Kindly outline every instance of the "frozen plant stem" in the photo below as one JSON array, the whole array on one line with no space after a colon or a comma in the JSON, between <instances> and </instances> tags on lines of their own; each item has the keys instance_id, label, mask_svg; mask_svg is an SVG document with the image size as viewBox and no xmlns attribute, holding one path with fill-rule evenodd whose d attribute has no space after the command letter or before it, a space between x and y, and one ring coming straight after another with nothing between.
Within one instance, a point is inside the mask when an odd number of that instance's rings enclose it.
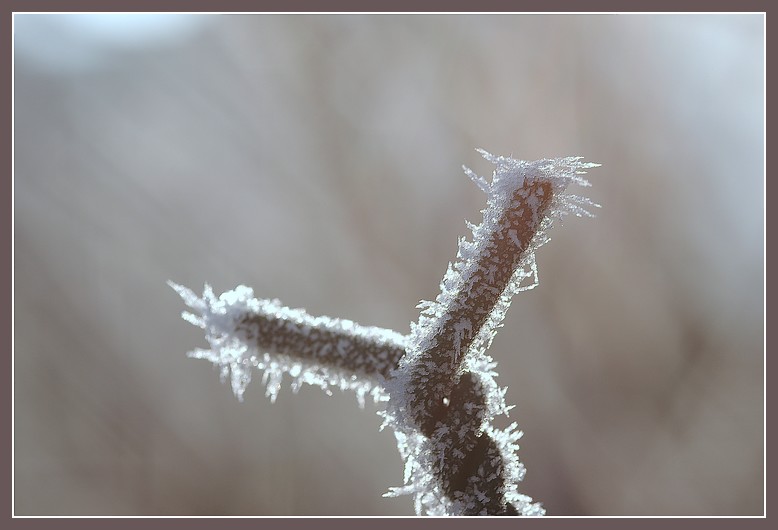
<instances>
[{"instance_id":1,"label":"frozen plant stem","mask_svg":"<svg viewBox=\"0 0 778 530\"><path fill-rule=\"evenodd\" d=\"M475 262L457 287L436 323L428 332L435 338L424 345L415 360L410 389L411 403L415 422L426 436L432 436L437 424L445 418L449 406L438 396L449 398L458 379L463 358L495 309L519 266L526 260L527 251L547 212L553 197L552 183L545 181L526 179L512 194L510 205L499 212L493 231L489 232L480 252L473 258ZM435 398L429 400L430 394L424 390L432 388Z\"/></svg>"},{"instance_id":2,"label":"frozen plant stem","mask_svg":"<svg viewBox=\"0 0 778 530\"><path fill-rule=\"evenodd\" d=\"M480 153L497 166L489 183L465 167L465 172L489 197L482 224L472 227L473 241L460 239L456 263L449 266L435 302L420 302L421 314L408 335L374 327L363 327L350 321L309 315L303 310L284 307L279 301L254 299L252 290L243 285L217 298L207 284L201 299L187 288L169 283L196 314L184 312L184 318L204 329L211 349L191 351L189 356L211 360L231 382L234 393L240 400L255 368L262 370L268 396L275 400L284 373L291 374L295 392L302 383L356 390L361 405L367 393L383 404L384 426L392 427L405 463L405 486L391 489L387 495L414 494L417 513L436 515L544 515L544 509L516 489L525 472L516 455L521 434L515 423L502 431L491 426L495 416L508 413L503 390L495 383L496 364L486 353L515 293L538 285L534 251L548 240L545 234L554 219L567 214L590 215L586 206L596 206L590 200L563 193L570 183L589 185L580 175L598 164L582 163L580 157L550 159L528 162Z\"/></svg>"},{"instance_id":3,"label":"frozen plant stem","mask_svg":"<svg viewBox=\"0 0 778 530\"><path fill-rule=\"evenodd\" d=\"M229 379L236 397L241 400L254 368L262 369L267 395L275 402L283 374L288 373L295 378L292 387L296 391L302 383L321 385L329 394L329 385L356 390L361 404L366 393L372 393L377 402L381 399L382 383L398 363L405 351L406 337L398 333L380 328L360 326L349 320L311 316L301 309L292 309L284 306L277 300L260 300L253 298L253 290L243 285L216 298L210 286L206 285L202 299L185 287L168 282L179 294L187 305L198 313L183 312L182 318L205 330L210 349L196 349L189 353L189 357L207 359L220 367L223 380Z\"/></svg>"}]
</instances>

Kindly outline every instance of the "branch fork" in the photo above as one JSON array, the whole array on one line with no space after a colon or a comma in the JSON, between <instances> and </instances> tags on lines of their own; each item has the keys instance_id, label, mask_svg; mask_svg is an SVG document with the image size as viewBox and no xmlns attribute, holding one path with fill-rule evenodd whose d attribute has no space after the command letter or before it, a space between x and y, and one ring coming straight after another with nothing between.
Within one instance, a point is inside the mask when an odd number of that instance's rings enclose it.
<instances>
[{"instance_id":1,"label":"branch fork","mask_svg":"<svg viewBox=\"0 0 778 530\"><path fill-rule=\"evenodd\" d=\"M191 351L190 357L207 359L220 368L222 379L228 380L240 401L255 369L262 370L267 395L275 401L284 375L290 374L294 392L304 383L321 386L328 394L333 387L355 391L361 406L367 395L384 404L382 429L388 426L394 430L400 452L405 461L405 487L391 488L387 496L414 494L416 514L445 515L544 515L543 506L517 490L526 471L516 455L521 432L515 423L501 431L490 424L495 417L510 411L504 400L505 390L496 383L495 361L486 353L515 293L538 285L535 251L549 240L546 234L554 220L566 215L591 216L587 208L598 206L587 199L564 193L570 184L589 185L580 175L599 164L583 163L580 156L527 162L478 151L496 167L490 183L465 167L464 172L489 196L481 225L467 224L473 235L472 241L460 238L456 263L449 265L436 300L419 302L420 316L407 335L381 328L362 326L348 320L310 315L303 310L285 307L277 300L255 299L251 289L242 285L217 297L207 284L201 298L185 287L169 282L193 312L182 313L186 320L204 329L210 348Z\"/></svg>"}]
</instances>

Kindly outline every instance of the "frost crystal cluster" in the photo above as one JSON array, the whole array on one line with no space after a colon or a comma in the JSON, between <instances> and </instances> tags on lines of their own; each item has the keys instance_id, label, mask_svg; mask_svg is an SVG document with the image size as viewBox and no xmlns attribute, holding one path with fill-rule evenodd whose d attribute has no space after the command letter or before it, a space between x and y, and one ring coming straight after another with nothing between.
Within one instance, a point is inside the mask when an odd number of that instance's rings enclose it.
<instances>
[{"instance_id":1,"label":"frost crystal cluster","mask_svg":"<svg viewBox=\"0 0 778 530\"><path fill-rule=\"evenodd\" d=\"M460 239L456 263L449 265L436 300L420 302L421 314L407 336L381 328L360 326L348 320L311 316L301 309L289 309L276 300L255 299L251 289L242 285L217 297L207 284L201 298L187 288L170 283L194 313L184 312L183 318L204 329L210 348L191 351L190 357L207 359L220 368L222 378L231 382L233 391L240 400L255 368L262 371L267 395L275 401L284 374L290 374L295 392L303 383L319 385L328 393L332 387L355 390L361 405L366 395L384 404L382 426L394 429L400 452L405 461L405 486L390 489L388 495L413 494L417 514L444 515L544 515L545 509L517 490L525 471L516 454L521 433L514 422L505 431L492 427L492 419L510 411L504 400L505 390L496 383L495 361L486 353L515 293L535 287L538 282L534 251L548 241L546 234L554 219L569 214L590 216L586 206L598 206L587 199L563 193L571 183L588 186L581 174L598 164L582 163L580 156L525 162L480 151L483 157L497 166L490 182L464 167L465 173L489 196L481 225L471 225L473 240Z\"/></svg>"}]
</instances>

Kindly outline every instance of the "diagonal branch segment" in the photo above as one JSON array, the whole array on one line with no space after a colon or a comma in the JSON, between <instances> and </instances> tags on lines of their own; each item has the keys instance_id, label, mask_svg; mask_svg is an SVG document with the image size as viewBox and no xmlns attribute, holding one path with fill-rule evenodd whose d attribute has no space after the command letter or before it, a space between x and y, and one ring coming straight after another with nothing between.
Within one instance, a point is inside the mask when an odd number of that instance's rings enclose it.
<instances>
[{"instance_id":1,"label":"diagonal branch segment","mask_svg":"<svg viewBox=\"0 0 778 530\"><path fill-rule=\"evenodd\" d=\"M417 413L416 420L421 431L427 436L431 436L439 422L444 420L448 408L446 404L452 399L451 392L459 377L463 358L488 320L514 276L515 271L527 260L527 252L531 252L531 243L549 209L553 196L553 188L551 182L527 179L513 194L510 207L504 209L496 224L496 228L483 245L483 250L446 309L446 314L440 320L429 348L420 352L415 361L417 368L412 376L411 407Z\"/></svg>"}]
</instances>

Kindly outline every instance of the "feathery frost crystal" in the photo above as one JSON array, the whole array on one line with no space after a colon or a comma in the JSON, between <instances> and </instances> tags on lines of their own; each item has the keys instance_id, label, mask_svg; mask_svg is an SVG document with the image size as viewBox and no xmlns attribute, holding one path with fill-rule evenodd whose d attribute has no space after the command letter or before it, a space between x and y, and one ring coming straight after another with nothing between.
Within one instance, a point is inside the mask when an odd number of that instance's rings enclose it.
<instances>
[{"instance_id":1,"label":"feathery frost crystal","mask_svg":"<svg viewBox=\"0 0 778 530\"><path fill-rule=\"evenodd\" d=\"M592 216L586 208L598 206L587 199L563 193L569 184L590 185L580 175L599 164L583 163L580 156L526 162L478 151L496 167L490 183L465 167L465 173L488 195L481 225L467 224L473 235L472 242L460 238L456 263L448 265L436 300L419 302L420 315L407 336L383 328L361 326L348 320L311 316L301 309L289 309L276 300L254 299L252 290L242 285L217 297L207 284L201 298L185 287L168 282L195 313L183 312L183 318L204 329L211 349L196 349L188 355L213 362L240 401L254 369L262 370L267 395L275 401L284 373L290 374L295 392L303 383L319 385L328 393L331 387L355 390L361 406L368 394L377 402L385 402L382 427L392 426L405 464L404 487L392 488L386 495L414 494L416 514L447 515L544 515L545 509L517 490L525 471L516 454L522 433L514 423L502 431L490 425L495 417L509 412L504 400L506 390L496 383L495 361L486 353L515 293L535 287L538 283L535 251L549 240L546 234L554 219L565 215Z\"/></svg>"}]
</instances>

